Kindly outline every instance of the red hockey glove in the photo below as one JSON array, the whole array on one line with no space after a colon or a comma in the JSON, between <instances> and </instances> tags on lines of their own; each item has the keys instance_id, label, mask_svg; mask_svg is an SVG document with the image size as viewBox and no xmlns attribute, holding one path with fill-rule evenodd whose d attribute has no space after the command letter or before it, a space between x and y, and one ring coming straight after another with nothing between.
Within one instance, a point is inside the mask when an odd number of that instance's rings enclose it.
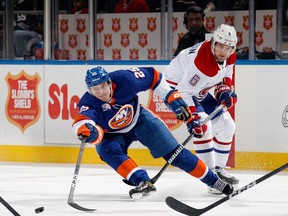
<instances>
[{"instance_id":1,"label":"red hockey glove","mask_svg":"<svg viewBox=\"0 0 288 216\"><path fill-rule=\"evenodd\" d=\"M189 118L186 124L187 126L188 131L191 135L192 132L196 138L200 138L204 135L207 130L207 125L205 124L201 124L200 118L196 111L196 107L194 106L189 107L189 108L192 113L190 120Z\"/></svg>"},{"instance_id":2,"label":"red hockey glove","mask_svg":"<svg viewBox=\"0 0 288 216\"><path fill-rule=\"evenodd\" d=\"M179 92L175 90L170 90L172 91L169 91L164 100L165 103L169 109L173 111L176 115L177 119L181 120L182 121L186 121L190 118L191 114L187 104L186 104L182 98L182 97Z\"/></svg>"},{"instance_id":3,"label":"red hockey glove","mask_svg":"<svg viewBox=\"0 0 288 216\"><path fill-rule=\"evenodd\" d=\"M99 126L98 125L94 126L93 125L89 123L86 123L84 124L78 128L77 133L78 139L82 141L85 140L85 142L89 143L90 144L96 145L100 143L101 143L104 134L103 129Z\"/></svg>"}]
</instances>

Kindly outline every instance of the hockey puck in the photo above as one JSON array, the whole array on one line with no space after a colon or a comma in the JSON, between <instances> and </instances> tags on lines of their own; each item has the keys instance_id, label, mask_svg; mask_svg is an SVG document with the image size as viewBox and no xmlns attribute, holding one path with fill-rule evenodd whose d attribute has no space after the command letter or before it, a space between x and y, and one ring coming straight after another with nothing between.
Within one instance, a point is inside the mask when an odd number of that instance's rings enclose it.
<instances>
[{"instance_id":1,"label":"hockey puck","mask_svg":"<svg viewBox=\"0 0 288 216\"><path fill-rule=\"evenodd\" d=\"M44 211L44 207L40 207L35 209L35 213L40 213Z\"/></svg>"}]
</instances>

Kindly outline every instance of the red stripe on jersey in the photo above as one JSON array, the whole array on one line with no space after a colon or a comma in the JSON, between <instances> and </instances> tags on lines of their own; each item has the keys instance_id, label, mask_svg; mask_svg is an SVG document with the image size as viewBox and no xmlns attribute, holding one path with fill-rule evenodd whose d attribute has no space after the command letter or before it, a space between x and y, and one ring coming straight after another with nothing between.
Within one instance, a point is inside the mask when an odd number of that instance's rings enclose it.
<instances>
[{"instance_id":1,"label":"red stripe on jersey","mask_svg":"<svg viewBox=\"0 0 288 216\"><path fill-rule=\"evenodd\" d=\"M121 164L117 169L117 173L121 175L122 177L126 179L129 173L134 169L138 167L135 162L131 159L130 158L128 159L122 163Z\"/></svg>"},{"instance_id":2,"label":"red stripe on jersey","mask_svg":"<svg viewBox=\"0 0 288 216\"><path fill-rule=\"evenodd\" d=\"M72 125L73 125L78 122L80 121L89 119L89 117L82 114L77 114Z\"/></svg>"},{"instance_id":3,"label":"red stripe on jersey","mask_svg":"<svg viewBox=\"0 0 288 216\"><path fill-rule=\"evenodd\" d=\"M207 168L205 163L201 160L199 158L196 166L191 172L188 173L191 175L197 178L203 177L203 176L205 173Z\"/></svg>"},{"instance_id":4,"label":"red stripe on jersey","mask_svg":"<svg viewBox=\"0 0 288 216\"><path fill-rule=\"evenodd\" d=\"M207 139L209 140L196 141L192 142L197 145L202 144L206 144L212 141L212 139Z\"/></svg>"},{"instance_id":5,"label":"red stripe on jersey","mask_svg":"<svg viewBox=\"0 0 288 216\"><path fill-rule=\"evenodd\" d=\"M179 84L177 83L169 80L165 80L169 83L168 84L176 86L177 85Z\"/></svg>"}]
</instances>

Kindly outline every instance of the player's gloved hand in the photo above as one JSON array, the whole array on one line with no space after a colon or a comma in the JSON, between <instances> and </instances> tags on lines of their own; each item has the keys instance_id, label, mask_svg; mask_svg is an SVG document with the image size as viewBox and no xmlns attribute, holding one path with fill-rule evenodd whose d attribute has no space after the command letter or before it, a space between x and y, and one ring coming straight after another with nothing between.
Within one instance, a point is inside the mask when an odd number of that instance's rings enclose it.
<instances>
[{"instance_id":1,"label":"player's gloved hand","mask_svg":"<svg viewBox=\"0 0 288 216\"><path fill-rule=\"evenodd\" d=\"M85 142L89 143L90 144L96 145L100 143L101 143L104 134L103 129L99 126L98 125L94 126L93 125L89 123L86 123L84 124L78 128L77 133L78 139L82 141L85 140Z\"/></svg>"},{"instance_id":2,"label":"player's gloved hand","mask_svg":"<svg viewBox=\"0 0 288 216\"><path fill-rule=\"evenodd\" d=\"M171 111L172 110L176 115L177 119L181 120L182 121L186 121L190 118L191 114L187 104L186 104L182 98L182 97L179 92L175 90L170 90L172 91L169 91L164 100L165 103Z\"/></svg>"},{"instance_id":3,"label":"player's gloved hand","mask_svg":"<svg viewBox=\"0 0 288 216\"><path fill-rule=\"evenodd\" d=\"M186 123L188 131L191 135L192 132L196 138L200 138L204 135L207 130L207 126L206 124L202 124L200 120L200 116L198 115L196 111L196 107L194 106L190 106L192 107L189 107L192 113L191 117Z\"/></svg>"},{"instance_id":4,"label":"player's gloved hand","mask_svg":"<svg viewBox=\"0 0 288 216\"><path fill-rule=\"evenodd\" d=\"M220 103L224 104L227 108L228 109L232 107L233 107L233 106L237 101L237 97L236 93L231 90L227 90L227 91L222 92L219 94L217 99L219 103Z\"/></svg>"},{"instance_id":5,"label":"player's gloved hand","mask_svg":"<svg viewBox=\"0 0 288 216\"><path fill-rule=\"evenodd\" d=\"M224 104L227 108L228 109L232 107L237 101L237 96L235 92L233 92L232 87L232 81L230 78L226 77L225 77L222 82L221 84L217 85L217 87L215 89L215 96L219 103Z\"/></svg>"}]
</instances>

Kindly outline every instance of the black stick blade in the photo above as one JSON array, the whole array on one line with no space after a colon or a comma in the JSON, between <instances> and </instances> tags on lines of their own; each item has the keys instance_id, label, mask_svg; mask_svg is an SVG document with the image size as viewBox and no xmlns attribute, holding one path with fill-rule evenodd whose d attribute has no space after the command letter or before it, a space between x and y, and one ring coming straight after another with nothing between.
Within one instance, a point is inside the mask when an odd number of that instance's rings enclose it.
<instances>
[{"instance_id":1,"label":"black stick blade","mask_svg":"<svg viewBox=\"0 0 288 216\"><path fill-rule=\"evenodd\" d=\"M93 212L97 210L98 209L91 209L83 207L73 202L68 202L69 205L74 208L81 211L89 212Z\"/></svg>"},{"instance_id":2,"label":"black stick blade","mask_svg":"<svg viewBox=\"0 0 288 216\"><path fill-rule=\"evenodd\" d=\"M165 201L168 206L176 211L186 215L194 216L198 216L204 213L204 212L201 211L201 209L197 209L187 205L172 197L168 196Z\"/></svg>"}]
</instances>

